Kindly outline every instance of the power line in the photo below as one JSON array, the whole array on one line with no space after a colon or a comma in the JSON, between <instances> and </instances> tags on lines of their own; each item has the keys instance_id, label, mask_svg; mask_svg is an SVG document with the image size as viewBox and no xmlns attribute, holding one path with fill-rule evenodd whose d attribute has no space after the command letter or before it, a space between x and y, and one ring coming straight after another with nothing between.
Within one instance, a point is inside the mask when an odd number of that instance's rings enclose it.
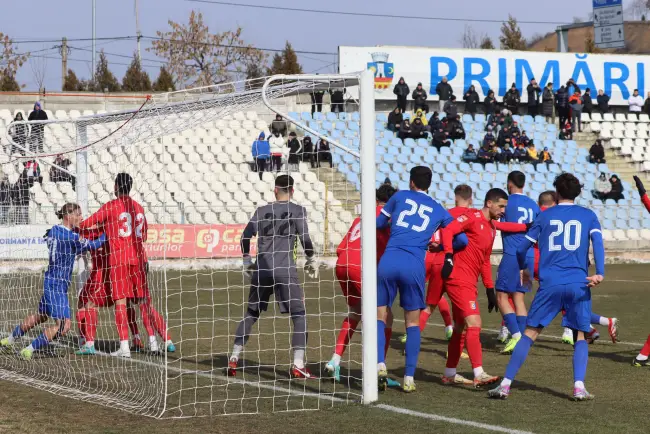
<instances>
[{"instance_id":1,"label":"power line","mask_svg":"<svg viewBox=\"0 0 650 434\"><path fill-rule=\"evenodd\" d=\"M44 43L48 43L61 42L61 38L54 39L34 40L23 40L12 38L12 42L19 44ZM136 39L136 36L120 36L118 37L103 37L95 38L96 41L110 41L127 40L131 40ZM83 41L88 42L93 40L93 38L74 38L70 39L66 39L70 42L81 42Z\"/></svg>"},{"instance_id":2,"label":"power line","mask_svg":"<svg viewBox=\"0 0 650 434\"><path fill-rule=\"evenodd\" d=\"M297 8L286 7L270 5L263 5L236 3L224 1L210 0L184 0L190 2L249 8L280 11L323 14L365 17L374 18L407 19L411 20L442 21L476 22L481 23L495 23L501 24L507 20L483 19L476 19L461 17L443 17L398 15L386 14L340 11L324 10ZM564 25L568 22L548 21L539 21L517 20L518 24L531 24Z\"/></svg>"}]
</instances>

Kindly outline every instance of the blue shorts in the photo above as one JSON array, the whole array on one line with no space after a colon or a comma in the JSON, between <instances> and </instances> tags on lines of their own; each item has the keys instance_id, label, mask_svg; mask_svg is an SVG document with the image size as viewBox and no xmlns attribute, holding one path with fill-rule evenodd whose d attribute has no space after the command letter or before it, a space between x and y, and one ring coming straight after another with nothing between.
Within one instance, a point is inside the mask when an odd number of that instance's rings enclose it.
<instances>
[{"instance_id":1,"label":"blue shorts","mask_svg":"<svg viewBox=\"0 0 650 434\"><path fill-rule=\"evenodd\" d=\"M383 255L378 266L377 299L377 303L378 307L386 306L391 307L399 291L400 299L400 305L404 310L409 311L420 310L426 308L425 299L425 271L423 261L419 262L413 255L407 254L401 255L392 253Z\"/></svg>"},{"instance_id":2,"label":"blue shorts","mask_svg":"<svg viewBox=\"0 0 650 434\"><path fill-rule=\"evenodd\" d=\"M39 314L44 314L53 319L70 319L70 307L67 292L45 290L43 295L40 301L38 310Z\"/></svg>"},{"instance_id":3,"label":"blue shorts","mask_svg":"<svg viewBox=\"0 0 650 434\"><path fill-rule=\"evenodd\" d=\"M495 289L500 292L511 293L520 292L524 293L532 291L530 287L521 285L520 268L516 255L512 255L504 253L498 268L497 275L497 279L495 284L496 288ZM534 271L534 256L527 256L525 265L532 278Z\"/></svg>"},{"instance_id":4,"label":"blue shorts","mask_svg":"<svg viewBox=\"0 0 650 434\"><path fill-rule=\"evenodd\" d=\"M527 326L536 328L547 327L562 309L566 310L563 322L564 326L578 331L589 332L591 320L591 309L592 305L590 288L581 283L571 283L573 284L558 285L545 288L541 287L537 292L533 300L528 313L527 322Z\"/></svg>"}]
</instances>

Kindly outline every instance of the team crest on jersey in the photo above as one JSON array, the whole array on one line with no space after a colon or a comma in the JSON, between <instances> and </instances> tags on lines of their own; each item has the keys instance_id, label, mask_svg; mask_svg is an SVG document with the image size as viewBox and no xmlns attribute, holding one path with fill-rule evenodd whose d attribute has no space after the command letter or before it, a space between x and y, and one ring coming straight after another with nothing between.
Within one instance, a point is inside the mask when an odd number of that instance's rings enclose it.
<instances>
[{"instance_id":1,"label":"team crest on jersey","mask_svg":"<svg viewBox=\"0 0 650 434\"><path fill-rule=\"evenodd\" d=\"M464 215L462 215L458 217L457 220L460 223L462 223L468 220L468 217Z\"/></svg>"},{"instance_id":2,"label":"team crest on jersey","mask_svg":"<svg viewBox=\"0 0 650 434\"><path fill-rule=\"evenodd\" d=\"M471 310L476 310L476 302L474 301L470 301L470 306Z\"/></svg>"}]
</instances>

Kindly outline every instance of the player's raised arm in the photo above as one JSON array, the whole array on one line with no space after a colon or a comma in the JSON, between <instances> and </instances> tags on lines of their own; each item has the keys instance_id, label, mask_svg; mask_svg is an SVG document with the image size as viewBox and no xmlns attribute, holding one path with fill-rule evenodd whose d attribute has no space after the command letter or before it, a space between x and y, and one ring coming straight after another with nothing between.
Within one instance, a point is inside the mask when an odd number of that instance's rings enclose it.
<instances>
[{"instance_id":1,"label":"player's raised arm","mask_svg":"<svg viewBox=\"0 0 650 434\"><path fill-rule=\"evenodd\" d=\"M391 216L394 211L397 199L398 194L394 194L388 201L384 206L379 214L376 219L377 229L382 229L388 226Z\"/></svg>"},{"instance_id":2,"label":"player's raised arm","mask_svg":"<svg viewBox=\"0 0 650 434\"><path fill-rule=\"evenodd\" d=\"M595 214L594 214L589 234L593 248L594 259L596 271L596 275L587 278L590 282L589 287L595 286L602 282L605 274L605 253L604 246L600 224Z\"/></svg>"},{"instance_id":3,"label":"player's raised arm","mask_svg":"<svg viewBox=\"0 0 650 434\"><path fill-rule=\"evenodd\" d=\"M104 224L107 220L110 214L110 213L107 209L107 205L103 205L99 210L83 221L79 224L79 228L83 230L88 229L99 224Z\"/></svg>"},{"instance_id":4,"label":"player's raised arm","mask_svg":"<svg viewBox=\"0 0 650 434\"><path fill-rule=\"evenodd\" d=\"M494 221L494 225L496 229L502 232L511 233L524 233L528 231L529 225L521 223L504 222L500 221Z\"/></svg>"},{"instance_id":5,"label":"player's raised arm","mask_svg":"<svg viewBox=\"0 0 650 434\"><path fill-rule=\"evenodd\" d=\"M641 200L647 211L650 212L650 197L648 196L645 188L644 185L638 176L633 176L634 180L639 193L641 197Z\"/></svg>"}]
</instances>

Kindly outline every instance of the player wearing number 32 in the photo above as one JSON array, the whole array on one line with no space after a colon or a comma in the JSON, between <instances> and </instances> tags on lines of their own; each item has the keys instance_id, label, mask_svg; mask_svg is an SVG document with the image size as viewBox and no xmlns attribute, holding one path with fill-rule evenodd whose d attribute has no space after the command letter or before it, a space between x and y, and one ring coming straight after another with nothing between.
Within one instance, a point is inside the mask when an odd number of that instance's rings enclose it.
<instances>
[{"instance_id":1,"label":"player wearing number 32","mask_svg":"<svg viewBox=\"0 0 650 434\"><path fill-rule=\"evenodd\" d=\"M98 211L80 224L80 229L85 230L95 228L104 232L107 238L109 257L111 295L115 305L115 318L120 344L119 350L110 354L119 357L130 358L129 335L129 323L127 311L127 302L139 304L143 323L149 335L149 343L151 352L157 352L158 348L154 328L163 339L167 351L175 351L174 346L166 332L167 328L163 318L152 306L147 281L147 260L144 248L148 226L143 207L129 195L133 184L133 178L128 173L119 173L116 177L114 187L116 198L102 206Z\"/></svg>"},{"instance_id":2,"label":"player wearing number 32","mask_svg":"<svg viewBox=\"0 0 650 434\"><path fill-rule=\"evenodd\" d=\"M584 336L590 331L591 309L591 289L603 281L605 256L600 223L593 211L575 204L574 200L581 194L582 186L574 174L564 173L557 177L554 183L559 205L548 209L539 215L525 237L525 241L518 246L517 257L521 269L525 269L526 255L533 243L538 243L540 256L539 269L540 287L533 300L528 314L526 330L514 349L503 380L499 386L488 393L491 398L505 398L509 396L511 383L524 362L532 345L544 327L548 326L563 308L566 312L562 325L573 329L575 343L573 360L574 380L573 399L579 401L593 399L593 395L588 393L584 384L588 355L588 346ZM588 276L590 240L593 246L596 275ZM524 270L524 281L530 281L529 270Z\"/></svg>"},{"instance_id":3,"label":"player wearing number 32","mask_svg":"<svg viewBox=\"0 0 650 434\"><path fill-rule=\"evenodd\" d=\"M432 178L431 169L418 165L410 170L410 191L398 191L388 201L377 218L377 229L382 229L388 226L390 218L390 235L385 252L378 265L377 302L378 373L380 390L386 390L388 380L385 359L385 330L387 322L391 315L391 307L398 293L400 297L400 305L404 311L407 338L405 350L406 362L403 389L406 393L416 390L413 378L420 349L420 332L419 321L421 310L425 308L425 257L430 240L437 229L446 226L453 221L453 217L437 202L427 194ZM442 245L446 255L442 271L443 277L447 278L453 268L452 251L452 236L443 235Z\"/></svg>"}]
</instances>

